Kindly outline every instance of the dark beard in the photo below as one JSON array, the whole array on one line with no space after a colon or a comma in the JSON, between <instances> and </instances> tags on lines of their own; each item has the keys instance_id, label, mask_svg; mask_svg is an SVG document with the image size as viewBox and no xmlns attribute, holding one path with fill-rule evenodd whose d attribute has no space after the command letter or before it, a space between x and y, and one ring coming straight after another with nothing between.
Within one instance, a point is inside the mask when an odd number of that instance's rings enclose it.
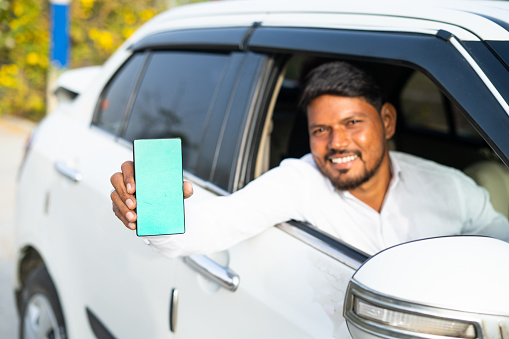
<instances>
[{"instance_id":1,"label":"dark beard","mask_svg":"<svg viewBox=\"0 0 509 339\"><path fill-rule=\"evenodd\" d=\"M329 177L329 179L333 185L337 190L351 190L357 188L372 178L376 173L379 169L381 165L385 155L385 146L382 152L382 154L375 166L370 170L365 169L364 173L360 177L345 181L340 179L341 178L336 179ZM339 173L343 174L348 172L349 168L344 170L340 170ZM359 152L355 152L358 156L362 160L361 154ZM343 153L341 152L333 152L336 153Z\"/></svg>"}]
</instances>

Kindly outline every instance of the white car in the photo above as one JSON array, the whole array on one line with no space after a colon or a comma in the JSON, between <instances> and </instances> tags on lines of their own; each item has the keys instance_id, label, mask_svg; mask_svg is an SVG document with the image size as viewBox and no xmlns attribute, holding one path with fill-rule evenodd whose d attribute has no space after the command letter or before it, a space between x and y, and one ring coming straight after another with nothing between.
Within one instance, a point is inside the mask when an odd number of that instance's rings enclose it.
<instances>
[{"instance_id":1,"label":"white car","mask_svg":"<svg viewBox=\"0 0 509 339\"><path fill-rule=\"evenodd\" d=\"M381 314L411 315L454 322L459 313L476 314L465 327L468 338L508 338L509 311L502 312L495 301L488 299L482 309L452 300L427 301L425 294L405 291L408 286L422 286L423 280L411 272L428 258L429 248L406 243L405 266L397 262L399 255L371 259L352 277L369 256L353 247L300 221L288 221L219 253L174 259L164 258L120 223L111 210L109 179L125 160L131 159L133 139L180 137L183 143L184 178L194 183L194 200L232 193L283 160L309 153L306 124L297 107L300 79L310 66L328 60L348 60L370 70L400 114L392 148L462 169L490 191L493 206L507 216L509 209L509 21L509 2L462 1L456 2L316 1L222 1L180 7L155 17L127 40L103 66L68 72L61 79L59 92L63 102L39 124L32 137L19 176L17 211L17 259L16 294L20 312L21 338L350 338L350 332L358 338L364 335L386 338L451 338L451 332L430 330L429 322L422 326L379 322ZM468 248L475 246L485 262L507 250L503 241L469 238ZM502 264L494 275L474 267L463 276L467 280L481 271L486 280L507 281L508 267ZM381 280L385 266L397 271L408 283L390 291L380 281L396 281L395 274ZM457 291L468 299L469 284L458 284ZM458 276L452 271L439 276L446 281ZM507 300L507 289L500 292L500 300ZM434 284L436 290L450 285Z\"/></svg>"}]
</instances>

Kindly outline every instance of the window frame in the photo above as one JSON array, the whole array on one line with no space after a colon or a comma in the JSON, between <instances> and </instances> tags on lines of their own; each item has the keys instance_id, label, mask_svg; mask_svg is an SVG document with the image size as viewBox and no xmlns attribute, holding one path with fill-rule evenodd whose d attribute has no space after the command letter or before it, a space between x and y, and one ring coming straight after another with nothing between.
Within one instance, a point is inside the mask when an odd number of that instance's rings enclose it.
<instances>
[{"instance_id":1,"label":"window frame","mask_svg":"<svg viewBox=\"0 0 509 339\"><path fill-rule=\"evenodd\" d=\"M509 143L504 132L509 129L509 116L476 72L453 45L444 36L443 30L436 35L401 32L382 32L309 28L267 27L262 26L254 30L247 45L247 50L254 55L263 55L267 57L259 67L264 70L253 86L258 93L246 110L253 112L242 125L243 131L238 140L242 140L241 152L236 152L235 175L230 183L230 192L241 188L254 179L255 167L261 135L277 80L285 65L281 60L288 60L291 56L302 55L381 63L410 68L421 72L434 82L451 103L457 106L465 117L505 163L509 164ZM348 257L353 258L352 251L361 263L368 258L365 254L326 234L322 234L323 238L331 240L334 244L325 245L315 241L318 237L310 231L307 224L297 221L290 221L291 227L284 226L289 222L277 226L285 232L300 239L320 251L330 245ZM507 72L503 64L491 65L490 74ZM495 120L482 115L487 105ZM487 58L492 62L497 58L490 53ZM509 98L509 94L504 93L504 99ZM472 88L476 89L472 95ZM245 175L239 175L242 171Z\"/></svg>"},{"instance_id":2,"label":"window frame","mask_svg":"<svg viewBox=\"0 0 509 339\"><path fill-rule=\"evenodd\" d=\"M124 130L126 123L126 115L128 115L131 109L141 80L145 71L149 57L149 52L145 51L137 51L137 53L132 53L115 71L105 84L102 89L97 99L93 112L91 123L91 125L100 130L115 137L117 140ZM142 64L134 78L134 83L128 96L126 105L121 115L120 128L114 133L97 124L102 112L101 105L111 86L117 79L118 74L127 66L135 55L141 55L142 59L141 62Z\"/></svg>"},{"instance_id":3,"label":"window frame","mask_svg":"<svg viewBox=\"0 0 509 339\"><path fill-rule=\"evenodd\" d=\"M212 29L182 29L156 33L148 36L128 47L128 50L131 54L117 69L103 87L97 100L92 118L92 126L101 130L112 136L116 141L132 147L132 143L123 137L128 122L132 106L151 55L152 51L160 50L196 53L215 53L229 55L229 59L225 71L226 75L217 92L218 96L211 108L210 120L216 122L214 126L206 129L198 154L200 161L193 174L184 169L184 176L194 178L203 183L204 187L216 193L223 194L227 191L229 179L214 183L214 175L225 125L228 119L226 113L231 101L233 94L236 90L246 56L243 50L246 39L251 32L251 27L227 27ZM112 133L95 124L100 107L100 103L111 83L119 72L132 57L136 53L145 53L144 65L137 75L136 86L132 89L128 100L131 104L131 108L127 107L123 113L120 131Z\"/></svg>"},{"instance_id":4,"label":"window frame","mask_svg":"<svg viewBox=\"0 0 509 339\"><path fill-rule=\"evenodd\" d=\"M247 46L248 51L269 55L275 58L287 57L292 55L305 54L311 56L384 63L389 65L404 66L422 72L431 79L452 103L456 105L467 119L506 165L509 166L509 140L506 136L509 129L509 116L502 106L471 65L451 41L456 38L449 33L441 30L435 35L421 33L362 31L338 29L308 28L268 27L261 26L253 32ZM475 52L473 56L478 60L476 67L480 65L495 85L501 86L508 71L503 63L483 44L459 41L460 45L465 45L470 52ZM501 94L505 102L509 101L509 89L504 88ZM242 187L253 178L247 178L237 186ZM245 157L252 158L256 150L251 148L251 154L244 154ZM237 166L241 166L250 160L243 158ZM262 108L257 119L264 119L264 113ZM483 114L490 110L490 115Z\"/></svg>"}]
</instances>

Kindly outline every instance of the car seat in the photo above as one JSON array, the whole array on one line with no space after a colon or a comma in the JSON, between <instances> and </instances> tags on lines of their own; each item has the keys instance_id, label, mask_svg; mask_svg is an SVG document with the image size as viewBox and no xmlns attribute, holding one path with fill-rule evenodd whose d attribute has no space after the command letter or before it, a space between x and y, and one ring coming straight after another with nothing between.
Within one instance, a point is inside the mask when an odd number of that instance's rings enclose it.
<instances>
[{"instance_id":1,"label":"car seat","mask_svg":"<svg viewBox=\"0 0 509 339\"><path fill-rule=\"evenodd\" d=\"M475 163L466 168L464 172L472 178L473 178L476 183L484 187L489 193L492 204L495 209L507 217L509 216L509 170L505 165L500 162L485 160Z\"/></svg>"}]
</instances>

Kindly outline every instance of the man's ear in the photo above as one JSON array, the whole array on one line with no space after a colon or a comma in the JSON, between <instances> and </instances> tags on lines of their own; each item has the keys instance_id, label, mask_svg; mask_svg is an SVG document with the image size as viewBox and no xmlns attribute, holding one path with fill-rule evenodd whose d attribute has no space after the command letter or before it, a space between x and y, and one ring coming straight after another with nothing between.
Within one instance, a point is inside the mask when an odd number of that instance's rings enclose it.
<instances>
[{"instance_id":1,"label":"man's ear","mask_svg":"<svg viewBox=\"0 0 509 339\"><path fill-rule=\"evenodd\" d=\"M385 103L382 107L380 115L385 128L386 139L390 139L394 134L395 133L397 117L397 113L395 107L390 103Z\"/></svg>"}]
</instances>

